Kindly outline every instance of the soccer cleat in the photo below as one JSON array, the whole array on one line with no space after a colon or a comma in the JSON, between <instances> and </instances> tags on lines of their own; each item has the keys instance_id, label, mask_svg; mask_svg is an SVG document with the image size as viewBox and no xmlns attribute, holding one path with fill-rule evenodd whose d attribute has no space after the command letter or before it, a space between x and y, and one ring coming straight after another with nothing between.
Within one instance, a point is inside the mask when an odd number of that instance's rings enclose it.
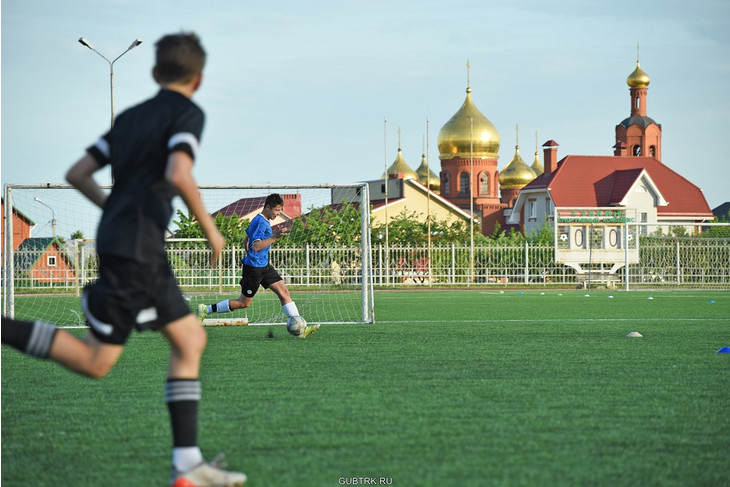
<instances>
[{"instance_id":1,"label":"soccer cleat","mask_svg":"<svg viewBox=\"0 0 730 487\"><path fill-rule=\"evenodd\" d=\"M170 486L173 487L241 487L246 482L247 478L245 474L240 472L231 472L221 469L226 466L223 460L223 455L219 454L215 459L210 462L203 462L187 472L183 473L179 472L173 467L172 476Z\"/></svg>"},{"instance_id":2,"label":"soccer cleat","mask_svg":"<svg viewBox=\"0 0 730 487\"><path fill-rule=\"evenodd\" d=\"M199 304L197 309L198 313L198 320L202 323L208 315L208 309L207 305L203 304Z\"/></svg>"},{"instance_id":3,"label":"soccer cleat","mask_svg":"<svg viewBox=\"0 0 730 487\"><path fill-rule=\"evenodd\" d=\"M316 331L320 328L320 324L315 324L317 325L307 326L304 332L297 336L300 338L305 338Z\"/></svg>"}]
</instances>

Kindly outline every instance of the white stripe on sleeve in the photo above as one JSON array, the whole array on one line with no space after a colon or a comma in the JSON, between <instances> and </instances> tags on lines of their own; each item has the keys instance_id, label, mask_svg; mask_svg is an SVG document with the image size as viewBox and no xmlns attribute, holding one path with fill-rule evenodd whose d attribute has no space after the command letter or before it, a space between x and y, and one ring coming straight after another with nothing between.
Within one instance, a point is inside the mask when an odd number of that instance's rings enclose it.
<instances>
[{"instance_id":1,"label":"white stripe on sleeve","mask_svg":"<svg viewBox=\"0 0 730 487\"><path fill-rule=\"evenodd\" d=\"M180 143L184 143L189 145L191 149L194 157L197 153L198 149L198 141L195 135L189 132L182 132L174 134L169 140L168 143L168 149L171 149Z\"/></svg>"},{"instance_id":2,"label":"white stripe on sleeve","mask_svg":"<svg viewBox=\"0 0 730 487\"><path fill-rule=\"evenodd\" d=\"M110 158L111 154L110 153L110 148L109 144L106 139L102 137L98 139L94 145L106 158Z\"/></svg>"}]
</instances>

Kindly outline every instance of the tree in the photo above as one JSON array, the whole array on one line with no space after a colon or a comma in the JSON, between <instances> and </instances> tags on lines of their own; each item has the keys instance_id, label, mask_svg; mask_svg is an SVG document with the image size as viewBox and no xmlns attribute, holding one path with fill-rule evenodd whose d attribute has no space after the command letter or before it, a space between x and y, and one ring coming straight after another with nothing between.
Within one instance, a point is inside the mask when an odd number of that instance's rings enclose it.
<instances>
[{"instance_id":1,"label":"tree","mask_svg":"<svg viewBox=\"0 0 730 487\"><path fill-rule=\"evenodd\" d=\"M242 246L246 236L245 230L250 223L248 219L240 219L235 213L230 216L223 216L220 212L214 217L214 222L225 238L228 244ZM191 213L186 214L178 209L177 212L178 220L174 221L178 228L174 233L174 238L206 238L197 221Z\"/></svg>"},{"instance_id":2,"label":"tree","mask_svg":"<svg viewBox=\"0 0 730 487\"><path fill-rule=\"evenodd\" d=\"M388 235L389 245L412 246L425 246L428 241L428 221L420 214L416 212L409 212L405 209L391 219L388 225ZM463 244L470 242L470 229L468 223L461 220L450 221L444 220L437 220L431 215L431 242L438 245L457 244ZM372 241L381 241L385 233L385 224L371 226ZM486 238L480 233L479 226L475 224L474 243L483 242Z\"/></svg>"},{"instance_id":3,"label":"tree","mask_svg":"<svg viewBox=\"0 0 730 487\"><path fill-rule=\"evenodd\" d=\"M706 227L699 235L706 238L726 238L730 237L730 226L712 226L710 227ZM715 217L712 222L715 223L730 223L730 210L727 215L719 217Z\"/></svg>"},{"instance_id":4,"label":"tree","mask_svg":"<svg viewBox=\"0 0 730 487\"><path fill-rule=\"evenodd\" d=\"M341 205L328 206L312 209L306 214L291 220L289 233L281 239L280 244L302 246L306 244L325 247L340 246L359 246L361 239L361 220L359 210L353 204L345 202Z\"/></svg>"}]
</instances>

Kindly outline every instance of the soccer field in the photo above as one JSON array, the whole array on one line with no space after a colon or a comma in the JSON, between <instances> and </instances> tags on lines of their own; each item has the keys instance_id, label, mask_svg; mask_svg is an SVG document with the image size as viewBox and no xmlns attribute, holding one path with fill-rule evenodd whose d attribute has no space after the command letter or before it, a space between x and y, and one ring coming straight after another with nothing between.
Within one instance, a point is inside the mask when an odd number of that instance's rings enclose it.
<instances>
[{"instance_id":1,"label":"soccer field","mask_svg":"<svg viewBox=\"0 0 730 487\"><path fill-rule=\"evenodd\" d=\"M716 352L730 343L730 291L637 292L605 291L530 291L467 290L375 293L375 325L326 325L305 341L288 336L284 326L208 327L209 340L202 367L203 398L200 408L200 445L207 458L224 451L231 468L243 470L250 477L247 486L322 487L344 485L445 486L722 485L727 481L730 463L730 355ZM7 347L2 347L2 486L167 486L171 440L163 389L168 347L157 333L134 334L114 371L100 382L77 377L55 365L27 358ZM627 338L635 330L644 337Z\"/></svg>"}]
</instances>

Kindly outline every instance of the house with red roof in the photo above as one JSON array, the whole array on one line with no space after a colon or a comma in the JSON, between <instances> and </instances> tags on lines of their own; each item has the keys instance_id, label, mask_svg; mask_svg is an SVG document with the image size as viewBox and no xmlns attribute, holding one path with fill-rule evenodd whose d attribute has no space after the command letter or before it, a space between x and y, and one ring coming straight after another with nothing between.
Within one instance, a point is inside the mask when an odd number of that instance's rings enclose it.
<instances>
[{"instance_id":1,"label":"house with red roof","mask_svg":"<svg viewBox=\"0 0 730 487\"><path fill-rule=\"evenodd\" d=\"M522 188L512 209L505 213L507 225L519 225L526 234L539 229L547 222L555 225L555 208L612 208L632 210L625 215L633 214L639 223L683 223L690 232L701 231L701 223L711 220L714 216L700 188L661 162L661 126L647 115L647 88L650 81L637 60L637 67L627 80L631 97L631 115L615 127L616 139L613 156L569 155L559 160L557 156L558 144L551 139L543 145L544 157L544 173Z\"/></svg>"},{"instance_id":2,"label":"house with red roof","mask_svg":"<svg viewBox=\"0 0 730 487\"><path fill-rule=\"evenodd\" d=\"M76 279L76 275L74 261L63 248L61 241L54 237L37 237L25 239L13 254L14 260L14 268L16 275L27 281L31 287L36 283L49 284L48 285L73 283Z\"/></svg>"},{"instance_id":3,"label":"house with red roof","mask_svg":"<svg viewBox=\"0 0 730 487\"><path fill-rule=\"evenodd\" d=\"M212 213L214 218L219 214L228 217L235 215L241 220L246 219L250 220L263 210L266 196L261 197L252 197L242 198L231 203ZM280 215L272 222L274 226L298 217L302 215L302 194L280 194L284 202Z\"/></svg>"},{"instance_id":4,"label":"house with red roof","mask_svg":"<svg viewBox=\"0 0 730 487\"><path fill-rule=\"evenodd\" d=\"M13 233L12 236L12 245L14 251L27 239L31 237L31 230L36 224L27 216L13 206L11 213ZM4 198L0 198L0 204L2 215L2 228L4 229L8 228L6 220L5 205ZM6 240L4 235L0 244L2 248L0 255L5 255L4 248Z\"/></svg>"}]
</instances>

